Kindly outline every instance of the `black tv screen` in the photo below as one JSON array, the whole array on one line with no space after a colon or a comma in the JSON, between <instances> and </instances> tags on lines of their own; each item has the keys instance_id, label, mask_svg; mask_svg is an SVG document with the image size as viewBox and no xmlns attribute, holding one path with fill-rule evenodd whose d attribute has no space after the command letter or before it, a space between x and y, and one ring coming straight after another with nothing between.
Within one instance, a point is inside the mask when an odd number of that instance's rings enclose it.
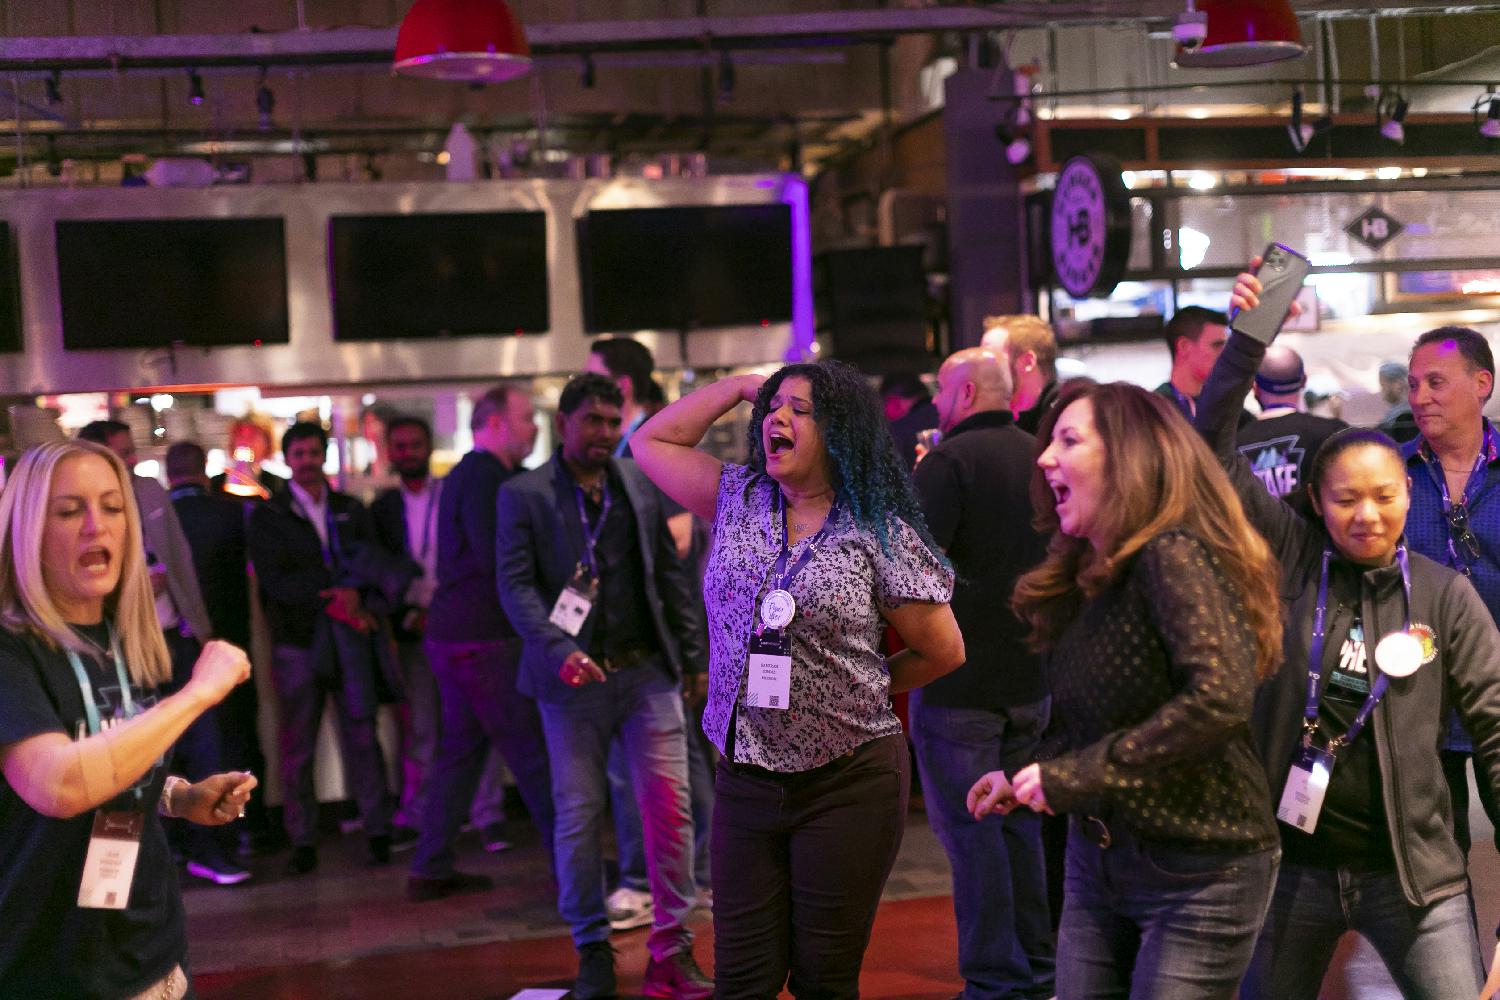
<instances>
[{"instance_id":1,"label":"black tv screen","mask_svg":"<svg viewBox=\"0 0 1500 1000\"><path fill-rule=\"evenodd\" d=\"M790 206L783 204L690 206L592 211L579 222L579 254L586 330L597 333L649 329L690 329L722 326L765 325L790 321L792 313L792 230Z\"/></svg>"},{"instance_id":2,"label":"black tv screen","mask_svg":"<svg viewBox=\"0 0 1500 1000\"><path fill-rule=\"evenodd\" d=\"M17 260L12 241L11 231L8 223L0 220L0 352L19 352L23 350L23 344L20 324L19 291L17 276Z\"/></svg>"},{"instance_id":3,"label":"black tv screen","mask_svg":"<svg viewBox=\"0 0 1500 1000\"><path fill-rule=\"evenodd\" d=\"M406 215L333 216L330 221L330 257L335 339L344 341L544 333L550 327L545 213L539 212L498 212Z\"/></svg>"},{"instance_id":4,"label":"black tv screen","mask_svg":"<svg viewBox=\"0 0 1500 1000\"><path fill-rule=\"evenodd\" d=\"M282 218L217 218L209 219L68 220L55 222L64 347L73 350L164 346L176 343L206 347L288 342L289 336L284 228Z\"/></svg>"}]
</instances>

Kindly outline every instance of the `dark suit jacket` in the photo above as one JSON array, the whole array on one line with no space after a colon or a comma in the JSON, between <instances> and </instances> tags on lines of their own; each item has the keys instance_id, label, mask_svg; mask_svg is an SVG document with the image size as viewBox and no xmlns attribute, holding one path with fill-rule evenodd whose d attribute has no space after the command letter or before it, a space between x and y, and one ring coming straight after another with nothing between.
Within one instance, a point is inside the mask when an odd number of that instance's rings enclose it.
<instances>
[{"instance_id":1,"label":"dark suit jacket","mask_svg":"<svg viewBox=\"0 0 1500 1000\"><path fill-rule=\"evenodd\" d=\"M416 555L409 548L404 509L404 496L401 486L395 486L382 491L370 505L369 511L375 538L384 549L396 556L415 559ZM393 632L398 641L420 641L421 633L411 632L402 626L410 608L402 601L394 607L390 616ZM436 538L430 542L436 546Z\"/></svg>"},{"instance_id":2,"label":"dark suit jacket","mask_svg":"<svg viewBox=\"0 0 1500 1000\"><path fill-rule=\"evenodd\" d=\"M255 506L250 519L249 551L258 579L267 619L276 642L306 648L313 646L315 627L326 601L317 595L336 585L334 570L325 565L318 535L312 524L295 508L290 490ZM359 501L329 488L328 510L332 528L329 545L344 558L352 554L358 546L374 542L374 534L367 511Z\"/></svg>"},{"instance_id":3,"label":"dark suit jacket","mask_svg":"<svg viewBox=\"0 0 1500 1000\"><path fill-rule=\"evenodd\" d=\"M246 649L250 641L250 597L247 567L246 502L221 493L199 492L185 493L173 490L172 503L190 547L201 593L213 627L213 634Z\"/></svg>"},{"instance_id":4,"label":"dark suit jacket","mask_svg":"<svg viewBox=\"0 0 1500 1000\"><path fill-rule=\"evenodd\" d=\"M570 653L587 648L599 612L592 613L575 639L548 621L554 604L582 557L584 545L571 478L557 453L546 465L508 480L498 492L496 567L498 588L505 613L525 642L518 685L522 693L543 701L568 701L577 691L561 681L557 671ZM669 533L661 495L631 459L611 459L635 517L645 575L644 586L652 623L672 675L680 680L685 666L694 673L704 661L698 605Z\"/></svg>"}]
</instances>

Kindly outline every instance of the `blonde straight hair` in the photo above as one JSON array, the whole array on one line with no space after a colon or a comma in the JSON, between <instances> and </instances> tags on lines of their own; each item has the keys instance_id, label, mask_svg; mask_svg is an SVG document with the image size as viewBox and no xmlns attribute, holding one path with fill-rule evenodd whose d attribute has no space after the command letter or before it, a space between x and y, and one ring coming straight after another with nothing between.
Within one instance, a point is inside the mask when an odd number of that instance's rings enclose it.
<instances>
[{"instance_id":1,"label":"blonde straight hair","mask_svg":"<svg viewBox=\"0 0 1500 1000\"><path fill-rule=\"evenodd\" d=\"M132 682L141 686L157 686L171 679L170 658L155 609L155 601L145 561L140 518L128 470L112 451L88 441L66 441L35 446L22 455L0 498L0 626L12 632L33 634L54 648L71 649L82 654L98 652L67 624L45 584L41 563L41 542L50 504L55 473L64 462L92 454L105 460L113 471L124 502L126 525L119 582L104 603L106 616L113 620Z\"/></svg>"}]
</instances>

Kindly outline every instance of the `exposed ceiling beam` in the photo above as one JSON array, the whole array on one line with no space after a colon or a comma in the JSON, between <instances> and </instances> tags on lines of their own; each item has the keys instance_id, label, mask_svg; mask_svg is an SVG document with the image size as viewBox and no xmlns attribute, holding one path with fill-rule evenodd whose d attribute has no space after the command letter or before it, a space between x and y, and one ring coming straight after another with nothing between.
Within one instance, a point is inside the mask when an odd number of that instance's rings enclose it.
<instances>
[{"instance_id":1,"label":"exposed ceiling beam","mask_svg":"<svg viewBox=\"0 0 1500 1000\"><path fill-rule=\"evenodd\" d=\"M1183 9L1180 0L1057 2L1018 1L979 7L926 7L721 17L536 23L525 28L535 55L838 46L886 42L907 34L1004 30L1055 24L1090 24L1168 21ZM135 69L197 67L390 66L397 29L345 27L321 30L201 35L57 36L0 38L0 72L39 73L54 70L114 72ZM1327 17L1500 12L1500 2L1458 4L1410 2L1373 8L1343 0L1311 0L1294 5L1303 16Z\"/></svg>"}]
</instances>

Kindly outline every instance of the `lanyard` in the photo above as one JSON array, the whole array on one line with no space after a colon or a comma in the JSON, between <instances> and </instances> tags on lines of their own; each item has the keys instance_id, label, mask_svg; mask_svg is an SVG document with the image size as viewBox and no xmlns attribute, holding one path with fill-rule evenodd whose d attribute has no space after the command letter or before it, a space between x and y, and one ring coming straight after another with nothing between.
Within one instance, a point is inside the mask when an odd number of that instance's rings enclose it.
<instances>
[{"instance_id":1,"label":"lanyard","mask_svg":"<svg viewBox=\"0 0 1500 1000\"><path fill-rule=\"evenodd\" d=\"M603 531L612 506L612 497L607 478L602 483L603 496L601 513L595 525L591 528L587 515L583 487L575 485L575 496L585 544L585 555L587 567L596 580L599 576L595 553L596 547Z\"/></svg>"},{"instance_id":2,"label":"lanyard","mask_svg":"<svg viewBox=\"0 0 1500 1000\"><path fill-rule=\"evenodd\" d=\"M613 453L615 457L625 457L627 451L630 447L630 441L634 433L646 419L646 413L643 411L638 413L631 423L624 431L620 440Z\"/></svg>"},{"instance_id":3,"label":"lanyard","mask_svg":"<svg viewBox=\"0 0 1500 1000\"><path fill-rule=\"evenodd\" d=\"M1196 403L1194 398L1188 396L1182 392L1173 384L1169 382L1168 385L1171 392L1185 416L1191 421L1195 419L1196 413Z\"/></svg>"},{"instance_id":4,"label":"lanyard","mask_svg":"<svg viewBox=\"0 0 1500 1000\"><path fill-rule=\"evenodd\" d=\"M1309 687L1304 717L1305 740L1309 742L1317 728L1318 712L1321 697L1329 567L1332 554L1331 549L1325 547L1323 551L1318 598L1308 667ZM1379 675L1356 715L1347 733L1329 741L1328 750L1334 751L1353 742L1367 723L1373 710L1388 689L1390 677L1375 667ZM1400 567L1405 598L1405 625L1407 632L1411 630L1411 590L1408 554L1405 544L1398 547L1396 557ZM1366 662L1369 670L1370 656L1367 644Z\"/></svg>"},{"instance_id":5,"label":"lanyard","mask_svg":"<svg viewBox=\"0 0 1500 1000\"><path fill-rule=\"evenodd\" d=\"M96 735L101 731L102 725L95 699L91 682L76 650L68 649L67 657L80 687L90 735ZM120 688L122 706L127 719L135 716L135 708L117 637L112 625L108 628L112 655Z\"/></svg>"},{"instance_id":6,"label":"lanyard","mask_svg":"<svg viewBox=\"0 0 1500 1000\"><path fill-rule=\"evenodd\" d=\"M815 552L825 540L830 529L837 520L839 509L837 501L832 504L822 526L812 537L803 552L788 569L790 557L789 530L785 507L785 499L778 488L774 502L775 514L781 522L781 542L780 551L771 573L773 590L785 590L810 561Z\"/></svg>"},{"instance_id":7,"label":"lanyard","mask_svg":"<svg viewBox=\"0 0 1500 1000\"><path fill-rule=\"evenodd\" d=\"M324 536L319 539L323 559L326 566L337 568L339 561L338 556L337 537L333 514L329 497L325 495L324 502ZM314 525L312 517L299 500L294 497L292 501L293 507L298 514L311 525Z\"/></svg>"}]
</instances>

